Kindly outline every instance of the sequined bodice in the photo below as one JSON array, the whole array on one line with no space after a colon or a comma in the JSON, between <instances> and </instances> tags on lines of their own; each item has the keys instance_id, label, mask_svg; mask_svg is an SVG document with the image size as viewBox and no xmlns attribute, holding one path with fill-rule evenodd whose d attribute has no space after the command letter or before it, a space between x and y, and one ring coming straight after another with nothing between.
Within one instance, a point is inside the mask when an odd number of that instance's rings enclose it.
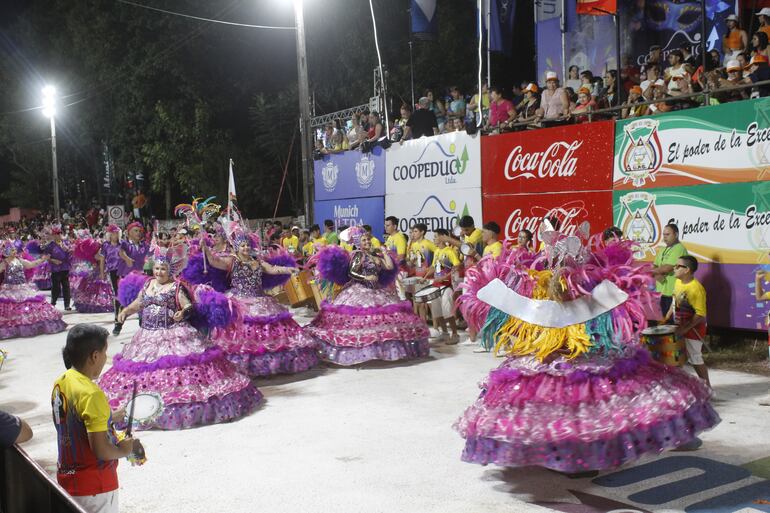
<instances>
[{"instance_id":1,"label":"sequined bodice","mask_svg":"<svg viewBox=\"0 0 770 513\"><path fill-rule=\"evenodd\" d=\"M169 289L161 292L156 291L152 293L149 286L145 288L142 300L142 315L141 320L142 328L152 330L166 328L174 324L173 315L177 309L176 292L177 294L178 284Z\"/></svg>"},{"instance_id":2,"label":"sequined bodice","mask_svg":"<svg viewBox=\"0 0 770 513\"><path fill-rule=\"evenodd\" d=\"M231 274L231 292L238 295L257 297L263 295L262 282L262 269L261 265L257 265L256 269L252 269L250 265L243 263L239 259L234 259Z\"/></svg>"},{"instance_id":3,"label":"sequined bodice","mask_svg":"<svg viewBox=\"0 0 770 513\"><path fill-rule=\"evenodd\" d=\"M362 279L362 277L377 276L381 269L381 266L375 257L362 251L358 251L353 254L351 261L350 274L354 281L360 282L371 288L376 288L379 286L377 282L373 282Z\"/></svg>"},{"instance_id":4,"label":"sequined bodice","mask_svg":"<svg viewBox=\"0 0 770 513\"><path fill-rule=\"evenodd\" d=\"M26 282L23 265L16 257L9 263L7 263L4 275L4 284L15 285L25 284Z\"/></svg>"}]
</instances>

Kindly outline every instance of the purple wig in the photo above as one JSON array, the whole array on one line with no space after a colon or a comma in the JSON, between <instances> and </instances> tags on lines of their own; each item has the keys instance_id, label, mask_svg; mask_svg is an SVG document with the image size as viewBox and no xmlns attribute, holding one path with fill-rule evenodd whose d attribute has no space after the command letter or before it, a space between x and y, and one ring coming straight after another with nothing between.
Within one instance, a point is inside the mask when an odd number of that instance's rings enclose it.
<instances>
[{"instance_id":1,"label":"purple wig","mask_svg":"<svg viewBox=\"0 0 770 513\"><path fill-rule=\"evenodd\" d=\"M350 258L349 253L342 248L336 245L324 246L318 254L318 261L317 268L322 278L335 284L339 285L343 285L350 280L349 274Z\"/></svg>"}]
</instances>

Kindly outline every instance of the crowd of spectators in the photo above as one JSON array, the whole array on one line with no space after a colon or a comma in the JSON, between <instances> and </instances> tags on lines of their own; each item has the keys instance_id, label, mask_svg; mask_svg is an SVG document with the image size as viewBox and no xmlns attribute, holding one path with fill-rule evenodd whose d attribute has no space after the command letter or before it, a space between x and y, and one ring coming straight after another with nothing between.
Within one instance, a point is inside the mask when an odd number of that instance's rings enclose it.
<instances>
[{"instance_id":1,"label":"crowd of spectators","mask_svg":"<svg viewBox=\"0 0 770 513\"><path fill-rule=\"evenodd\" d=\"M720 48L709 51L704 59L695 56L691 44L665 51L659 46L651 46L643 66L623 65L619 78L617 69L606 69L602 76L595 76L591 70L569 66L567 79L561 79L555 71L547 72L542 85L534 81L521 82L509 91L483 83L481 93L465 91L455 85L438 94L432 90L425 90L416 105L402 104L395 119L386 128L379 112L357 112L347 123L341 120L328 124L316 142L316 156L359 148L365 151L378 144L386 147L392 142L458 131L481 132L488 134L605 119L622 119L656 114L706 105L713 105L770 95L770 84L749 85L770 80L770 7L758 11L759 27L750 37L741 27L739 18L731 14L727 19L727 31Z\"/></svg>"}]
</instances>

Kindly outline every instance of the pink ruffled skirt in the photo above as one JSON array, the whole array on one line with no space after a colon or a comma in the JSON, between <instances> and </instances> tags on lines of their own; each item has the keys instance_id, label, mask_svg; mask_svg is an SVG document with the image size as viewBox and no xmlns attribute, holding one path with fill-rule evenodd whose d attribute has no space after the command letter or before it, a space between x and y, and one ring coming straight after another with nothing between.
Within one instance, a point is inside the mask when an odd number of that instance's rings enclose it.
<instances>
[{"instance_id":1,"label":"pink ruffled skirt","mask_svg":"<svg viewBox=\"0 0 770 513\"><path fill-rule=\"evenodd\" d=\"M216 329L212 340L225 351L228 359L235 364L239 371L252 377L303 372L316 366L319 362L317 351L317 343L293 318L289 311L270 296L249 297L233 296L242 316L237 324L226 329Z\"/></svg>"},{"instance_id":2,"label":"pink ruffled skirt","mask_svg":"<svg viewBox=\"0 0 770 513\"><path fill-rule=\"evenodd\" d=\"M246 377L238 372L220 349L214 346L188 323L180 322L169 328L152 330L141 328L124 348L121 354L115 356L112 367L100 378L100 385L107 395L112 408L124 407L131 397L134 381L138 386L138 392L153 392L159 394L163 401L163 410L161 415L151 423L143 425L140 429L182 429L202 425L232 421L248 414L256 409L263 396Z\"/></svg>"},{"instance_id":3,"label":"pink ruffled skirt","mask_svg":"<svg viewBox=\"0 0 770 513\"><path fill-rule=\"evenodd\" d=\"M77 311L81 313L102 313L113 312L114 308L113 303L113 294L112 287L109 281L105 280L101 280L92 275L80 280L78 287L74 290L73 297L74 305Z\"/></svg>"},{"instance_id":4,"label":"pink ruffled skirt","mask_svg":"<svg viewBox=\"0 0 770 513\"><path fill-rule=\"evenodd\" d=\"M43 262L43 263L34 268L34 272L32 277L32 281L38 289L43 290L50 290L52 286L51 277L50 264L47 262Z\"/></svg>"},{"instance_id":5,"label":"pink ruffled skirt","mask_svg":"<svg viewBox=\"0 0 770 513\"><path fill-rule=\"evenodd\" d=\"M354 365L371 360L384 360L391 361L423 357L429 354L428 340L430 335L427 325L413 312L411 304L407 301L400 301L393 291L384 289L372 289L355 282L340 292L332 303L325 302L316 318L306 328L309 333L321 341L321 357L325 360L341 365Z\"/></svg>"},{"instance_id":6,"label":"pink ruffled skirt","mask_svg":"<svg viewBox=\"0 0 770 513\"><path fill-rule=\"evenodd\" d=\"M45 334L57 333L66 330L66 324L62 319L62 314L54 307L48 303L45 296L28 284L13 285L3 284L0 288L0 339L20 337L30 337Z\"/></svg>"},{"instance_id":7,"label":"pink ruffled skirt","mask_svg":"<svg viewBox=\"0 0 770 513\"><path fill-rule=\"evenodd\" d=\"M614 468L647 454L656 454L691 441L701 432L718 425L720 418L709 403L710 391L700 380L675 367L666 366L652 360L648 351L631 346L624 353L611 357L589 356L571 360L561 358L544 365L531 357L509 358L481 384L482 392L479 398L463 415L454 426L466 440L462 460L483 464L493 463L504 466L540 466L564 472L576 472Z\"/></svg>"}]
</instances>

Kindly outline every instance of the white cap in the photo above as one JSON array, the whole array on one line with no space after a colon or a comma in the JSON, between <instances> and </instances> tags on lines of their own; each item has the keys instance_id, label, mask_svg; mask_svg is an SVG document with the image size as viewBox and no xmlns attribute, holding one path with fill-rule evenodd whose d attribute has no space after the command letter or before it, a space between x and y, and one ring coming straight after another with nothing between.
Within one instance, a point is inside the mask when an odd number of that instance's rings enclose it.
<instances>
[{"instance_id":1,"label":"white cap","mask_svg":"<svg viewBox=\"0 0 770 513\"><path fill-rule=\"evenodd\" d=\"M664 80L662 79L657 79L654 83L653 85L656 86L664 86L666 85Z\"/></svg>"},{"instance_id":2,"label":"white cap","mask_svg":"<svg viewBox=\"0 0 770 513\"><path fill-rule=\"evenodd\" d=\"M757 13L756 14L757 16L761 15L768 16L770 17L770 8L766 7L764 8L763 8Z\"/></svg>"},{"instance_id":3,"label":"white cap","mask_svg":"<svg viewBox=\"0 0 770 513\"><path fill-rule=\"evenodd\" d=\"M729 60L727 63L726 68L728 72L732 71L733 70L742 70L742 66L740 65L739 61L735 60Z\"/></svg>"},{"instance_id":4,"label":"white cap","mask_svg":"<svg viewBox=\"0 0 770 513\"><path fill-rule=\"evenodd\" d=\"M553 80L558 80L558 76L556 72L552 71L547 71L546 74L546 81Z\"/></svg>"},{"instance_id":5,"label":"white cap","mask_svg":"<svg viewBox=\"0 0 770 513\"><path fill-rule=\"evenodd\" d=\"M732 14L726 17L726 21L732 21L739 22L739 18L734 14Z\"/></svg>"}]
</instances>

